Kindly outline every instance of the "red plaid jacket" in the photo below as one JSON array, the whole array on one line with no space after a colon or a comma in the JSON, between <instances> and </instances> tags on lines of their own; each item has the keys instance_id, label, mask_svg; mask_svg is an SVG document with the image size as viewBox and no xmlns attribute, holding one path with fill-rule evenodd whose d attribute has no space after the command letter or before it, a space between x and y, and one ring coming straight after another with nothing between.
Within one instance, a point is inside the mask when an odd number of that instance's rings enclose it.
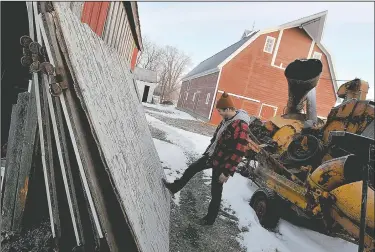
<instances>
[{"instance_id":1,"label":"red plaid jacket","mask_svg":"<svg viewBox=\"0 0 375 252\"><path fill-rule=\"evenodd\" d=\"M222 170L222 173L227 176L231 175L232 177L236 170L238 165L242 158L245 154L247 148L248 140L249 128L247 123L241 120L235 120L229 125L221 135L219 139L214 152L211 158L213 168ZM220 124L216 130L212 139L211 144L215 140L218 130L222 124Z\"/></svg>"}]
</instances>

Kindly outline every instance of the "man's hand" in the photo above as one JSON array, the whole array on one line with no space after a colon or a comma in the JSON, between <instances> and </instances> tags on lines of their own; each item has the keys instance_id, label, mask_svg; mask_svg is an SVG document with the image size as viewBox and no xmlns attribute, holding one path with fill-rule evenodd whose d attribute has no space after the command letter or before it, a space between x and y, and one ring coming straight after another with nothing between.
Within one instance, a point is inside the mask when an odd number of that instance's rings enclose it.
<instances>
[{"instance_id":1,"label":"man's hand","mask_svg":"<svg viewBox=\"0 0 375 252\"><path fill-rule=\"evenodd\" d=\"M223 184L226 183L229 178L229 175L228 177L226 176L222 173L219 178L219 182Z\"/></svg>"}]
</instances>

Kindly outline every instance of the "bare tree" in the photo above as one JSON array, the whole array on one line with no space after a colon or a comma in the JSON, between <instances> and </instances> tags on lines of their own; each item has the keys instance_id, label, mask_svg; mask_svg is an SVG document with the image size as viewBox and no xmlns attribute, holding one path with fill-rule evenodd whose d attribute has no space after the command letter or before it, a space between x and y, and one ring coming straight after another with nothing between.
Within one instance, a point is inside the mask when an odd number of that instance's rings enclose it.
<instances>
[{"instance_id":1,"label":"bare tree","mask_svg":"<svg viewBox=\"0 0 375 252\"><path fill-rule=\"evenodd\" d=\"M142 37L143 46L143 50L137 60L137 65L138 67L158 72L161 62L163 51L163 49L159 46L151 41L146 37L144 37L143 39Z\"/></svg>"},{"instance_id":2,"label":"bare tree","mask_svg":"<svg viewBox=\"0 0 375 252\"><path fill-rule=\"evenodd\" d=\"M191 63L190 57L185 54L181 51L174 47L166 46L164 50L162 61L162 70L160 74L159 82L162 90L161 97L161 102L167 99L169 100L173 99L172 95L181 88L181 79L186 70Z\"/></svg>"},{"instance_id":3,"label":"bare tree","mask_svg":"<svg viewBox=\"0 0 375 252\"><path fill-rule=\"evenodd\" d=\"M179 93L181 86L181 79L185 73L187 69L191 63L191 59L183 52L174 47L170 46L161 47L152 42L146 38L147 39L143 39L143 45L144 49L141 55L138 59L137 66L150 70L156 71L158 75L158 81L159 85L155 91L155 94L159 94L161 97L160 101L169 100L173 100Z\"/></svg>"}]
</instances>

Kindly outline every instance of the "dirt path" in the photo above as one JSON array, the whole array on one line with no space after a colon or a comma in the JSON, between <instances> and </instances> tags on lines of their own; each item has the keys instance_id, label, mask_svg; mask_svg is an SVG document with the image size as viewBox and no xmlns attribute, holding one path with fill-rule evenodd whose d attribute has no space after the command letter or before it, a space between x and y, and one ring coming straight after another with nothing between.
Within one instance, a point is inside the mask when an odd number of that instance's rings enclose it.
<instances>
[{"instance_id":1,"label":"dirt path","mask_svg":"<svg viewBox=\"0 0 375 252\"><path fill-rule=\"evenodd\" d=\"M208 205L211 197L210 192L210 180L201 172L196 175L186 186L180 193L180 200L178 206L172 201L171 209L170 244L170 252L237 252L246 251L241 246L237 240L237 236L241 232L238 227L237 222L237 218L233 215L233 211L229 209L225 209L221 208L218 218L213 226L201 226L196 222L207 213ZM188 120L170 118L157 114L150 113L150 115L172 126L193 132L198 133L195 127L200 122ZM151 126L150 126L152 137L166 142L166 136L164 132ZM185 153L190 163L195 161L197 157L195 153ZM205 132L207 136L212 130L212 126L207 126L203 131L200 127L200 132ZM164 167L167 169L170 167Z\"/></svg>"}]
</instances>

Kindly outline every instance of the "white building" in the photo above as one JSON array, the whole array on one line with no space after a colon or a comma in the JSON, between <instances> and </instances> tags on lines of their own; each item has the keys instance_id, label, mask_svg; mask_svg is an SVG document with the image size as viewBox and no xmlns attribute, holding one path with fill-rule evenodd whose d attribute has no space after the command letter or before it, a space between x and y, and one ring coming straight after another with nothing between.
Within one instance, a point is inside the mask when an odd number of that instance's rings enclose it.
<instances>
[{"instance_id":1,"label":"white building","mask_svg":"<svg viewBox=\"0 0 375 252\"><path fill-rule=\"evenodd\" d=\"M153 94L155 89L158 84L157 81L157 73L153 71L141 68L136 67L133 72L135 81L136 81L137 86L139 95L139 98L141 102L146 102L151 103L152 101Z\"/></svg>"}]
</instances>

